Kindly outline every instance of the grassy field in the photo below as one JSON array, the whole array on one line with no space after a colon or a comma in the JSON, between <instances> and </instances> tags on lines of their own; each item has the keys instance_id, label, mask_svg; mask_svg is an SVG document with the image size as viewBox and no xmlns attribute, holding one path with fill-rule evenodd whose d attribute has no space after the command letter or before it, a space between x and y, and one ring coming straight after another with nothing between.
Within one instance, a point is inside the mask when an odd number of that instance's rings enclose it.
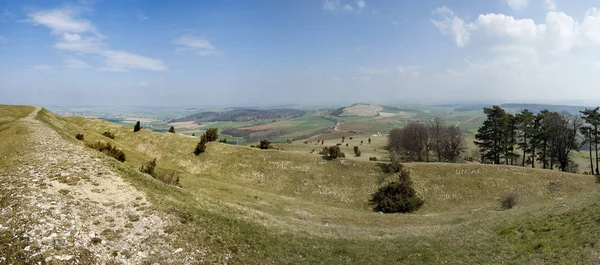
<instances>
[{"instance_id":1,"label":"grassy field","mask_svg":"<svg viewBox=\"0 0 600 265\"><path fill-rule=\"evenodd\" d=\"M197 139L179 135L143 130L134 134L131 128L99 120L79 118L58 118L44 112L41 118L71 140L77 132L91 140L100 139L114 143L125 151L127 159L123 165L114 162L127 181L147 193L156 209L179 217L182 223L173 228L182 245L189 247L209 245L212 251L205 254L206 260L234 263L308 263L401 263L412 264L435 263L542 263L546 261L561 263L588 263L597 261L598 233L597 217L600 213L599 196L593 178L588 176L504 166L450 164L408 164L418 192L425 200L425 207L415 213L388 215L372 212L367 202L369 195L380 185L396 177L382 173L375 163L352 159L326 161L314 154L277 151L265 151L210 142L206 152L197 157L192 154ZM136 172L141 163L157 157L160 170L173 170L181 179L181 189L152 180ZM516 209L501 211L497 199L508 190L521 194ZM116 133L114 141L99 135L106 130ZM371 144L381 146L381 140Z\"/></svg>"},{"instance_id":2,"label":"grassy field","mask_svg":"<svg viewBox=\"0 0 600 265\"><path fill-rule=\"evenodd\" d=\"M199 139L182 135L154 132L144 129L136 133L129 127L101 120L76 117L60 118L47 111L41 111L37 118L49 125L70 141L77 142L73 137L78 133L84 134L86 140L103 140L122 148L127 158L124 164L105 156L126 181L147 194L153 209L176 217L180 222L169 229L178 239L172 244L187 250L203 249L196 255L207 263L262 264L398 264L448 263L453 264L490 264L597 263L600 229L598 218L600 211L598 187L591 176L517 167L470 164L407 163L417 191L425 200L425 206L413 214L381 214L372 211L368 203L369 195L381 185L397 177L382 172L375 162L361 161L368 156L366 140L361 148L364 152L362 158L354 158L344 149L349 158L329 162L306 150L322 146L295 142L289 145L307 149L296 152L285 151L267 150L209 142L206 153L194 157L193 150ZM9 122L0 136L9 141L0 141L0 157L20 155L12 150L29 135L19 129L19 122ZM159 171L175 173L180 179L181 188L165 184L138 172L140 164L157 157ZM497 199L507 192L519 193L517 208L502 211ZM19 159L0 160L0 166L5 172L18 165ZM20 110L2 107L0 113L13 113L16 118L28 113L26 109ZM369 148L380 149L386 137L373 137ZM363 135L350 140L349 148L369 136ZM105 131L113 132L116 138L112 140L101 135ZM383 158L385 153L375 153Z\"/></svg>"}]
</instances>

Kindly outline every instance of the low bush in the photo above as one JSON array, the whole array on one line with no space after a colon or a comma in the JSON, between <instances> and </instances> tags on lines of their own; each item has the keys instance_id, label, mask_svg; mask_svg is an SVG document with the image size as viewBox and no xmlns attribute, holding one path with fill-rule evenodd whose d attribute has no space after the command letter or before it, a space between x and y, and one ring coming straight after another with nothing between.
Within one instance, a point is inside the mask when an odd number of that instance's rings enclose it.
<instances>
[{"instance_id":1,"label":"low bush","mask_svg":"<svg viewBox=\"0 0 600 265\"><path fill-rule=\"evenodd\" d=\"M424 203L423 199L420 198L412 186L413 185L410 176L409 171L402 169L399 176L399 180L388 184L379 188L379 190L373 194L369 202L373 207L374 211L386 213L409 213L418 210Z\"/></svg>"},{"instance_id":2,"label":"low bush","mask_svg":"<svg viewBox=\"0 0 600 265\"><path fill-rule=\"evenodd\" d=\"M224 138L218 141L221 143L227 143L227 139L226 138Z\"/></svg>"},{"instance_id":3,"label":"low bush","mask_svg":"<svg viewBox=\"0 0 600 265\"><path fill-rule=\"evenodd\" d=\"M331 146L329 147L324 147L322 151L320 153L323 157L324 159L329 160L334 160L338 158L342 158L346 156L345 155L338 146Z\"/></svg>"},{"instance_id":4,"label":"low bush","mask_svg":"<svg viewBox=\"0 0 600 265\"><path fill-rule=\"evenodd\" d=\"M156 170L152 176L152 177L161 181L166 184L171 185L180 186L180 180L179 176L176 176L174 171L166 170L161 170Z\"/></svg>"},{"instance_id":5,"label":"low bush","mask_svg":"<svg viewBox=\"0 0 600 265\"><path fill-rule=\"evenodd\" d=\"M514 192L507 192L500 198L500 202L502 209L511 209L515 206L517 202L518 194Z\"/></svg>"},{"instance_id":6,"label":"low bush","mask_svg":"<svg viewBox=\"0 0 600 265\"><path fill-rule=\"evenodd\" d=\"M108 138L113 139L115 138L114 134L110 132L106 131L102 134L102 135Z\"/></svg>"},{"instance_id":7,"label":"low bush","mask_svg":"<svg viewBox=\"0 0 600 265\"><path fill-rule=\"evenodd\" d=\"M84 135L82 134L76 134L75 138L78 140L84 140Z\"/></svg>"},{"instance_id":8,"label":"low bush","mask_svg":"<svg viewBox=\"0 0 600 265\"><path fill-rule=\"evenodd\" d=\"M134 132L137 132L141 130L141 128L140 121L137 121L134 127Z\"/></svg>"},{"instance_id":9,"label":"low bush","mask_svg":"<svg viewBox=\"0 0 600 265\"><path fill-rule=\"evenodd\" d=\"M272 144L267 140L261 140L260 143L259 148L262 149L269 149L271 148L270 144Z\"/></svg>"},{"instance_id":10,"label":"low bush","mask_svg":"<svg viewBox=\"0 0 600 265\"><path fill-rule=\"evenodd\" d=\"M369 161L377 161L377 157L369 157Z\"/></svg>"},{"instance_id":11,"label":"low bush","mask_svg":"<svg viewBox=\"0 0 600 265\"><path fill-rule=\"evenodd\" d=\"M142 165L140 168L140 172L148 174L152 176L154 175L154 170L156 166L156 158L153 159L143 164Z\"/></svg>"},{"instance_id":12,"label":"low bush","mask_svg":"<svg viewBox=\"0 0 600 265\"><path fill-rule=\"evenodd\" d=\"M95 149L103 153L116 159L121 162L125 162L125 153L120 149L115 146L113 146L109 143L107 143L103 141L96 141L94 142L90 142L86 143L87 146L93 149Z\"/></svg>"},{"instance_id":13,"label":"low bush","mask_svg":"<svg viewBox=\"0 0 600 265\"><path fill-rule=\"evenodd\" d=\"M175 133L175 128L172 126L171 126L168 131L170 133Z\"/></svg>"}]
</instances>

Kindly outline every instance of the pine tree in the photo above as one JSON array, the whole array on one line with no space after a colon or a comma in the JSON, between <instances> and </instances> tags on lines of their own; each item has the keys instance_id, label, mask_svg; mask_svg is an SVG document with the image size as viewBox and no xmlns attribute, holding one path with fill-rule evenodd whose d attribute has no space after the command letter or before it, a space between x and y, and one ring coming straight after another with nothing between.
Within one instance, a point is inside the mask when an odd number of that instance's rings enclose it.
<instances>
[{"instance_id":1,"label":"pine tree","mask_svg":"<svg viewBox=\"0 0 600 265\"><path fill-rule=\"evenodd\" d=\"M487 118L479 129L475 137L477 141L473 141L479 148L482 155L483 162L491 162L495 164L500 164L502 153L506 150L504 150L506 138L505 139L506 125L506 114L504 110L498 106L494 106L491 108L484 108L484 112L487 116Z\"/></svg>"},{"instance_id":2,"label":"pine tree","mask_svg":"<svg viewBox=\"0 0 600 265\"><path fill-rule=\"evenodd\" d=\"M595 149L596 161L596 165L595 174L600 176L599 164L598 166L599 161L598 152L598 141L600 137L598 129L600 125L600 107L597 107L593 109L586 109L580 112L585 123L589 124L593 129L590 129L591 138L588 144L593 145ZM593 169L591 173L594 173ZM591 158L591 152L590 155ZM591 150L591 145L590 148Z\"/></svg>"},{"instance_id":3,"label":"pine tree","mask_svg":"<svg viewBox=\"0 0 600 265\"><path fill-rule=\"evenodd\" d=\"M517 114L518 130L519 130L524 141L518 145L523 150L523 154L521 166L525 166L526 158L528 153L531 152L531 144L528 143L528 136L530 139L533 133L534 125L534 114L529 111L528 109L524 109L521 113ZM530 161L534 161L533 156Z\"/></svg>"}]
</instances>

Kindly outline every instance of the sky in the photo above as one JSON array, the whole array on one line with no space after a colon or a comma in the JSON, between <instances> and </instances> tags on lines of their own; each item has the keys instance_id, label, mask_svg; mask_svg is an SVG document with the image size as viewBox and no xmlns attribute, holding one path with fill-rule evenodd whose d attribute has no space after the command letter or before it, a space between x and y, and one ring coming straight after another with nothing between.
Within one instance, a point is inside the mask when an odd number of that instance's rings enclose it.
<instances>
[{"instance_id":1,"label":"sky","mask_svg":"<svg viewBox=\"0 0 600 265\"><path fill-rule=\"evenodd\" d=\"M384 103L388 104L468 102L517 102L596 105L600 98L600 1L535 0L441 1L308 0L204 1L92 1L0 0L0 104L23 104L63 106L234 106L348 104L358 102Z\"/></svg>"}]
</instances>

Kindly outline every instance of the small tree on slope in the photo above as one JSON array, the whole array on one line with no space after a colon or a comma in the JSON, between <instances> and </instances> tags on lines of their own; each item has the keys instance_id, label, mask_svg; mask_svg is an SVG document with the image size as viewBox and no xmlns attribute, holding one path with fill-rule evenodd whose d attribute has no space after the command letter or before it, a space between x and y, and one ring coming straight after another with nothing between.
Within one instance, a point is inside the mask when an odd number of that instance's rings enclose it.
<instances>
[{"instance_id":1,"label":"small tree on slope","mask_svg":"<svg viewBox=\"0 0 600 265\"><path fill-rule=\"evenodd\" d=\"M409 172L405 169L401 168L398 181L390 183L382 187L371 196L370 203L373 207L375 211L380 211L386 213L409 213L417 210L425 203L416 193L412 185Z\"/></svg>"}]
</instances>

